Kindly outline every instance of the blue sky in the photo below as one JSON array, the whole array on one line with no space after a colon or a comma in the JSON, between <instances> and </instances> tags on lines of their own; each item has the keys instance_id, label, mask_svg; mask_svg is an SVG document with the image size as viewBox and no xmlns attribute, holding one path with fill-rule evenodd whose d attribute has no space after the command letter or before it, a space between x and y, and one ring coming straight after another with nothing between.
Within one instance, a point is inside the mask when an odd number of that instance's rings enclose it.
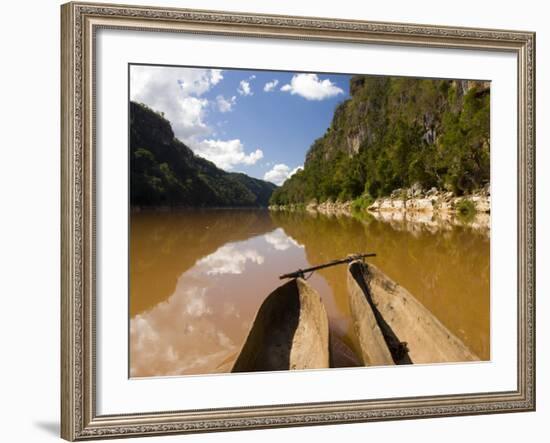
<instances>
[{"instance_id":1,"label":"blue sky","mask_svg":"<svg viewBox=\"0 0 550 443\"><path fill-rule=\"evenodd\" d=\"M307 151L315 139L323 135L330 124L335 107L349 96L349 83L350 75L302 73L275 71L231 70L175 67L132 65L130 69L130 99L146 104L154 110L162 112L171 123L177 137L188 145L196 154L209 159L225 170L243 172L251 176L269 180L280 185L297 168L302 166Z\"/></svg>"}]
</instances>

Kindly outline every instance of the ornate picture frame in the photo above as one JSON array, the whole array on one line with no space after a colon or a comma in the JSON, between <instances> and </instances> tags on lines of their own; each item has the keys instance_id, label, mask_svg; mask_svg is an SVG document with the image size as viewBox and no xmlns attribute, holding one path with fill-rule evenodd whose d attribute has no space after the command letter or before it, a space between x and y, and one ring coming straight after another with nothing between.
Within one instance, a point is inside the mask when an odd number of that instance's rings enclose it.
<instances>
[{"instance_id":1,"label":"ornate picture frame","mask_svg":"<svg viewBox=\"0 0 550 443\"><path fill-rule=\"evenodd\" d=\"M62 98L61 131L62 148L61 209L62 266L61 341L61 435L70 441L112 437L122 437L358 422L529 411L535 410L535 34L531 32L447 27L441 26L369 22L335 19L261 15L255 14L99 4L73 2L61 7L62 34L61 49ZM140 413L130 411L117 415L97 415L96 410L96 244L95 87L95 37L98 29L188 33L192 34L285 39L452 49L469 49L514 53L517 57L517 105L518 125L517 148L518 225L517 240L517 389L508 391L381 399L290 404Z\"/></svg>"}]
</instances>

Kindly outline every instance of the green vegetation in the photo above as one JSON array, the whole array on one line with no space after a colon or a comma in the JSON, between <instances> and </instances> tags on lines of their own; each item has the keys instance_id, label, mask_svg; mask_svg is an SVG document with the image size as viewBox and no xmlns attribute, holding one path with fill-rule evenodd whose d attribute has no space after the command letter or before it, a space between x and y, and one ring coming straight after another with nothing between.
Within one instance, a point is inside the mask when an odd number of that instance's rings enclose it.
<instances>
[{"instance_id":1,"label":"green vegetation","mask_svg":"<svg viewBox=\"0 0 550 443\"><path fill-rule=\"evenodd\" d=\"M352 210L355 212L362 212L366 210L374 201L374 200L370 195L366 194L364 194L357 198L352 201Z\"/></svg>"},{"instance_id":2,"label":"green vegetation","mask_svg":"<svg viewBox=\"0 0 550 443\"><path fill-rule=\"evenodd\" d=\"M273 193L270 203L281 205L300 202L333 200L354 201L354 207L360 208L371 199L388 195L395 189L409 187L416 183L426 190L433 187L451 191L456 195L465 195L483 186L490 180L489 171L489 85L485 82L356 76L351 79L350 90L352 96L336 108L331 125L323 136L313 143L307 154L303 170L295 174Z\"/></svg>"},{"instance_id":3,"label":"green vegetation","mask_svg":"<svg viewBox=\"0 0 550 443\"><path fill-rule=\"evenodd\" d=\"M456 208L458 213L463 214L475 213L476 211L475 205L473 201L464 199L465 200L461 200L457 203Z\"/></svg>"},{"instance_id":4,"label":"green vegetation","mask_svg":"<svg viewBox=\"0 0 550 443\"><path fill-rule=\"evenodd\" d=\"M276 186L271 183L252 178L242 173L228 173L216 167L212 162L194 155L191 149L174 137L170 123L160 114L155 112L144 105L132 102L130 106L130 171L131 189L130 198L132 206L183 206L190 207L213 206L267 206L272 193Z\"/></svg>"},{"instance_id":5,"label":"green vegetation","mask_svg":"<svg viewBox=\"0 0 550 443\"><path fill-rule=\"evenodd\" d=\"M475 203L471 200L460 200L456 206L456 210L460 219L464 222L469 222L473 220L476 214L476 207Z\"/></svg>"}]
</instances>

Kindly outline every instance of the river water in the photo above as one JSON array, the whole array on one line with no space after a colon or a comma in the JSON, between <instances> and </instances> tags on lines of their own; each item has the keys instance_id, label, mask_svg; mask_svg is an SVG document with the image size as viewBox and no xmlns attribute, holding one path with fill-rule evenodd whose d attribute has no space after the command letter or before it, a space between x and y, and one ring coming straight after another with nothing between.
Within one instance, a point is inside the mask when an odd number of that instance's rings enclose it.
<instances>
[{"instance_id":1,"label":"river water","mask_svg":"<svg viewBox=\"0 0 550 443\"><path fill-rule=\"evenodd\" d=\"M474 222L438 221L430 218L417 220L361 218L294 212L274 212L256 209L249 210L230 209L151 213L131 213L130 257L130 376L137 377L218 373L227 371L239 352L257 310L267 295L280 284L280 274L319 264L357 252L375 252L377 256L369 260L396 282L407 289L482 360L490 359L490 246L488 225ZM328 314L332 332L354 350L356 346L346 294L346 265L341 265L316 272L308 281L321 294Z\"/></svg>"}]
</instances>

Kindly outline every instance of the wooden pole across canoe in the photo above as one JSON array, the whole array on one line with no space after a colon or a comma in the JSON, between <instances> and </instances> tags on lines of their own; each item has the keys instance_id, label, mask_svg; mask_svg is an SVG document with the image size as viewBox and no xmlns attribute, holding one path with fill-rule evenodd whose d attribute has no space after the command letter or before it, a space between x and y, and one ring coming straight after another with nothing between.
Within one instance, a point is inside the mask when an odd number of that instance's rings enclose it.
<instances>
[{"instance_id":1,"label":"wooden pole across canoe","mask_svg":"<svg viewBox=\"0 0 550 443\"><path fill-rule=\"evenodd\" d=\"M323 264L304 269L300 269L296 271L290 273L284 274L279 276L279 279L292 278L297 278L299 277L304 278L304 274L310 272L321 269L340 264L349 263L357 260L361 260L368 257L373 257L377 255L374 253L368 253L366 254L355 254L347 256L346 258L334 260L330 262Z\"/></svg>"}]
</instances>

